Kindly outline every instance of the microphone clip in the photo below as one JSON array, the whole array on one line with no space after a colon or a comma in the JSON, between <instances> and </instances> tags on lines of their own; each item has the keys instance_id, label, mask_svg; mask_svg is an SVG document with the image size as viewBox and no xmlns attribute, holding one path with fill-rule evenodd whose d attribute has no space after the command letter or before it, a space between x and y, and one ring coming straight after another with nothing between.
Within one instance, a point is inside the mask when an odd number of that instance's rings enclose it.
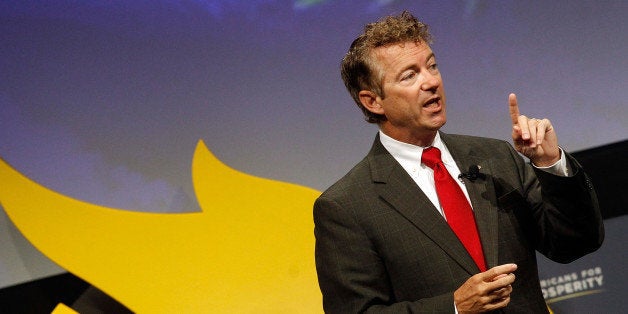
<instances>
[{"instance_id":1,"label":"microphone clip","mask_svg":"<svg viewBox=\"0 0 628 314\"><path fill-rule=\"evenodd\" d=\"M481 166L477 165L472 165L470 166L469 167L468 172L463 172L459 174L458 179L462 181L465 178L472 182L479 178L482 179L486 178L484 174L480 173Z\"/></svg>"}]
</instances>

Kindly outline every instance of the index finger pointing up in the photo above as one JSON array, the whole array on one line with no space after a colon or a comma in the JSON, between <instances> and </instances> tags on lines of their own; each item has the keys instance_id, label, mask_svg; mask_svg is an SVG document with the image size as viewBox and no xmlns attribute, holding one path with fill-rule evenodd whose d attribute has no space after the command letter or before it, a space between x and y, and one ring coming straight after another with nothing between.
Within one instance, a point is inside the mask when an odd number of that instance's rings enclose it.
<instances>
[{"instance_id":1,"label":"index finger pointing up","mask_svg":"<svg viewBox=\"0 0 628 314\"><path fill-rule=\"evenodd\" d=\"M511 120L513 125L517 125L518 123L519 115L520 115L518 107L516 95L514 93L510 93L512 94L509 94L509 109Z\"/></svg>"}]
</instances>

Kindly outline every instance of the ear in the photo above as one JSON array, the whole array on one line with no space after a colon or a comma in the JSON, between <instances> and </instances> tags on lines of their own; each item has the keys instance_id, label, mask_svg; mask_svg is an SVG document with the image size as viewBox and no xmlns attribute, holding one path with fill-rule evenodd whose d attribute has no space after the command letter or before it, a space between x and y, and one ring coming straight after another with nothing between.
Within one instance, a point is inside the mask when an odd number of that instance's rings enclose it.
<instances>
[{"instance_id":1,"label":"ear","mask_svg":"<svg viewBox=\"0 0 628 314\"><path fill-rule=\"evenodd\" d=\"M381 104L381 99L378 95L371 91L361 90L358 95L361 103L367 110L371 112L377 114L382 115L384 114L384 110Z\"/></svg>"}]
</instances>

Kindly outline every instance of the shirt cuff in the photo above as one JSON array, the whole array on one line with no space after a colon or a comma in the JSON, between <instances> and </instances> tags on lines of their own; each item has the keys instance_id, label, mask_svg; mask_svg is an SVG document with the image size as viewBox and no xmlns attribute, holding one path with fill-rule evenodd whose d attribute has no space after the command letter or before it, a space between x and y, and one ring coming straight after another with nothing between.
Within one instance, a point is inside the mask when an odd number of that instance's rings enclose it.
<instances>
[{"instance_id":1,"label":"shirt cuff","mask_svg":"<svg viewBox=\"0 0 628 314\"><path fill-rule=\"evenodd\" d=\"M559 148L561 153L560 160L553 164L553 165L542 167L537 166L532 163L531 164L536 168L555 175L562 176L569 176L571 172L571 170L567 162L565 154L562 148Z\"/></svg>"}]
</instances>

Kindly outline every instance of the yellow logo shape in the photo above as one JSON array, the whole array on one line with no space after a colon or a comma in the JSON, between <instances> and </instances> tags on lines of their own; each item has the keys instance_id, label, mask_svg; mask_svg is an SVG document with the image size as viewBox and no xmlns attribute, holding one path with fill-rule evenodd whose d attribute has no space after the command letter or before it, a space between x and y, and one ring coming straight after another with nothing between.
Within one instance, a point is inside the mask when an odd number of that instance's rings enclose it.
<instances>
[{"instance_id":1,"label":"yellow logo shape","mask_svg":"<svg viewBox=\"0 0 628 314\"><path fill-rule=\"evenodd\" d=\"M318 289L314 261L314 239L311 207L319 192L309 188L252 176L234 170L223 164L211 154L203 142L199 140L192 164L193 186L202 211L193 213L144 213L103 207L73 199L49 190L30 180L0 159L0 202L15 225L30 242L44 254L63 268L89 282L135 312L144 313L322 313L322 298Z\"/></svg>"}]
</instances>

